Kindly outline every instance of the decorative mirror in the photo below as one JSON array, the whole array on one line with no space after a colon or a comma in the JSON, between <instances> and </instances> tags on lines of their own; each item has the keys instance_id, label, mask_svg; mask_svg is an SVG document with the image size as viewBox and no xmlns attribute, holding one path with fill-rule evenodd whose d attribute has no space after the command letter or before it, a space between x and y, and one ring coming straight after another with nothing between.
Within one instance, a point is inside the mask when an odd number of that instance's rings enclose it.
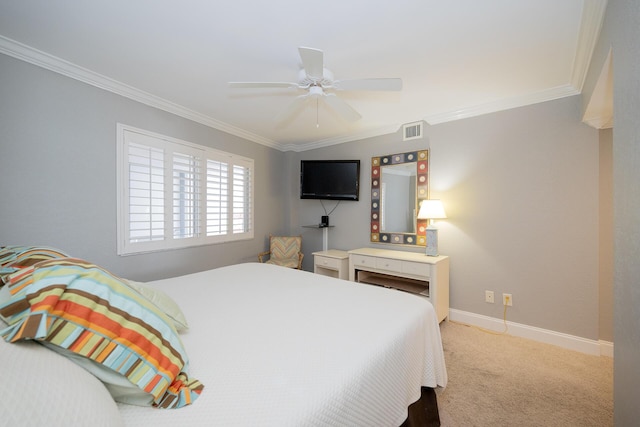
<instances>
[{"instance_id":1,"label":"decorative mirror","mask_svg":"<svg viewBox=\"0 0 640 427\"><path fill-rule=\"evenodd\" d=\"M428 199L428 150L424 150L378 157L373 157L371 167L371 242L422 246L426 246L425 233L429 220L416 220L421 201Z\"/></svg>"}]
</instances>

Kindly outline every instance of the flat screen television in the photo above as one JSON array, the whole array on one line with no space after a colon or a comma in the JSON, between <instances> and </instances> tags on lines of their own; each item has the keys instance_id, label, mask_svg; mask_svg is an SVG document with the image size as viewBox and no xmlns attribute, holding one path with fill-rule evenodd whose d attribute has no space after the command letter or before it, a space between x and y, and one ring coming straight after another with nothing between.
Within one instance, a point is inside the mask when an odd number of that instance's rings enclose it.
<instances>
[{"instance_id":1,"label":"flat screen television","mask_svg":"<svg viewBox=\"0 0 640 427\"><path fill-rule=\"evenodd\" d=\"M302 160L300 172L300 199L349 200L355 201L359 200L359 192L360 160Z\"/></svg>"}]
</instances>

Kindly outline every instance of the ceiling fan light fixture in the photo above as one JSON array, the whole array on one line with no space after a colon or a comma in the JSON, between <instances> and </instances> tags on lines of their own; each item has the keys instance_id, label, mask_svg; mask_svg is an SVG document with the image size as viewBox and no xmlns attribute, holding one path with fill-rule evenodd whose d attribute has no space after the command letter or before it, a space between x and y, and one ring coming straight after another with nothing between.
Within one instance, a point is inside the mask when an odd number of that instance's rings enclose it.
<instances>
[{"instance_id":1,"label":"ceiling fan light fixture","mask_svg":"<svg viewBox=\"0 0 640 427\"><path fill-rule=\"evenodd\" d=\"M322 87L315 85L309 87L309 92L310 96L314 96L319 97L324 95L324 92Z\"/></svg>"}]
</instances>

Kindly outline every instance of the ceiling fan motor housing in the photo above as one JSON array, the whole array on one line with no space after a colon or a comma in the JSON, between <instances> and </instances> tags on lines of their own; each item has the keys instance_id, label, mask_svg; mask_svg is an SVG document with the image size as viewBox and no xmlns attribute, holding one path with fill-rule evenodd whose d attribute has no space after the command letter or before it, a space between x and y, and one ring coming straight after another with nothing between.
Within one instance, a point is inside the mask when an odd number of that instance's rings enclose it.
<instances>
[{"instance_id":1,"label":"ceiling fan motor housing","mask_svg":"<svg viewBox=\"0 0 640 427\"><path fill-rule=\"evenodd\" d=\"M302 87L308 87L319 86L323 88L332 88L334 75L329 69L323 68L323 77L308 76L304 68L299 71L299 85Z\"/></svg>"}]
</instances>

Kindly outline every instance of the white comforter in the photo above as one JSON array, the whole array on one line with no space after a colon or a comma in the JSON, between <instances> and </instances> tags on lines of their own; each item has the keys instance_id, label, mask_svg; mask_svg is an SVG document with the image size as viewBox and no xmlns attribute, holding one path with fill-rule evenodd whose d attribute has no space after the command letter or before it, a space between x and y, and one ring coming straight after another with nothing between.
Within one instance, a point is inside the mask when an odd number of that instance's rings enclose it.
<instances>
[{"instance_id":1,"label":"white comforter","mask_svg":"<svg viewBox=\"0 0 640 427\"><path fill-rule=\"evenodd\" d=\"M318 426L323 425L398 426L406 419L408 405L420 398L420 386L446 386L447 378L439 329L434 310L426 299L398 291L340 280L270 265L249 263L230 266L151 283L174 298L186 314L191 329L181 335L190 359L189 373L204 383L204 392L193 405L178 410L164 410L118 404L126 426L150 426L203 425L210 426Z\"/></svg>"}]
</instances>

